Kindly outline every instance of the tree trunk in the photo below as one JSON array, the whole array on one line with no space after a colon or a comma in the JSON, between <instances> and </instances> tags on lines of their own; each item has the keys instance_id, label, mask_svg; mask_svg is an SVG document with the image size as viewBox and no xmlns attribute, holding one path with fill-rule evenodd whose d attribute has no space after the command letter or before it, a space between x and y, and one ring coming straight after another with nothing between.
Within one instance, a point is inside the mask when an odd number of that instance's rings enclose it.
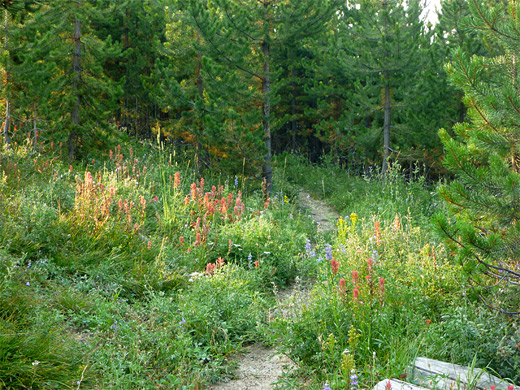
<instances>
[{"instance_id":1,"label":"tree trunk","mask_svg":"<svg viewBox=\"0 0 520 390\"><path fill-rule=\"evenodd\" d=\"M296 136L297 132L296 109L296 92L297 94L296 87L295 77L294 64L294 49L291 49L290 54L291 62L293 66L291 70L291 87L292 91L291 104L291 149L293 153L296 151Z\"/></svg>"},{"instance_id":2,"label":"tree trunk","mask_svg":"<svg viewBox=\"0 0 520 390\"><path fill-rule=\"evenodd\" d=\"M10 147L9 129L10 125L11 116L10 103L9 99L6 99L6 117L5 119L3 132L4 134L4 142L8 150Z\"/></svg>"},{"instance_id":3,"label":"tree trunk","mask_svg":"<svg viewBox=\"0 0 520 390\"><path fill-rule=\"evenodd\" d=\"M197 121L198 123L198 134L195 139L195 168L197 173L200 173L200 149L201 149L199 141L199 135L203 134L204 130L202 125L202 121L200 115L199 116ZM203 82L201 74L202 66L202 55L199 53L197 53L196 81L196 85L198 93L198 96L201 100L203 97Z\"/></svg>"},{"instance_id":4,"label":"tree trunk","mask_svg":"<svg viewBox=\"0 0 520 390\"><path fill-rule=\"evenodd\" d=\"M388 162L390 146L390 137L391 115L390 88L390 75L388 70L384 70L383 74L384 78L384 121L383 134L384 140L383 144L384 150L384 155L382 167L382 171L383 175L386 175L388 168ZM388 23L387 19L388 15L386 13L388 5L386 1L383 1L382 5L383 11L384 22L383 35L383 41L386 40L387 35ZM385 48L384 57L384 62L386 67L386 62L388 54Z\"/></svg>"},{"instance_id":5,"label":"tree trunk","mask_svg":"<svg viewBox=\"0 0 520 390\"><path fill-rule=\"evenodd\" d=\"M75 95L75 99L76 101L71 112L72 128L69 134L68 145L68 153L69 161L73 161L76 157L79 135L78 130L80 123L80 110L81 100L79 88L81 81L81 65L80 61L81 53L81 23L77 18L74 22L74 39L73 62L73 88Z\"/></svg>"},{"instance_id":6,"label":"tree trunk","mask_svg":"<svg viewBox=\"0 0 520 390\"><path fill-rule=\"evenodd\" d=\"M266 150L264 158L263 175L266 186L266 197L269 197L272 189L272 166L271 161L272 157L271 144L270 111L271 110L270 91L271 87L270 82L270 44L265 39L262 43L262 50L264 57L264 65L263 69L264 73L264 77L262 81L263 109L263 123L265 146Z\"/></svg>"},{"instance_id":7,"label":"tree trunk","mask_svg":"<svg viewBox=\"0 0 520 390\"><path fill-rule=\"evenodd\" d=\"M385 98L384 111L384 126L383 130L384 142L384 157L382 169L383 174L386 174L388 169L388 163L390 147L390 137L391 115L391 108L390 93L390 87L388 83L388 72L385 72L385 79L386 83L384 89Z\"/></svg>"},{"instance_id":8,"label":"tree trunk","mask_svg":"<svg viewBox=\"0 0 520 390\"><path fill-rule=\"evenodd\" d=\"M6 96L5 101L6 99L6 115L3 132L4 142L8 150L10 148L10 144L9 131L11 116L11 111L8 86L9 80L8 66L6 64L5 68ZM9 18L9 14L6 8L5 12L4 47L6 57L6 61L8 61L8 38Z\"/></svg>"}]
</instances>

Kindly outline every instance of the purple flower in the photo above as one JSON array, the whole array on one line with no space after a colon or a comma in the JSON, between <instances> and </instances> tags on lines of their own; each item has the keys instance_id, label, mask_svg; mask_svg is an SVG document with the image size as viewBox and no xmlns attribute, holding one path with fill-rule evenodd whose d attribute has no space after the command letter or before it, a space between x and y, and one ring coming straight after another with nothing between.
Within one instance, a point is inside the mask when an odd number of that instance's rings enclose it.
<instances>
[{"instance_id":1,"label":"purple flower","mask_svg":"<svg viewBox=\"0 0 520 390\"><path fill-rule=\"evenodd\" d=\"M186 324L186 321L184 317L182 317L182 319L179 323L179 325L184 326L182 325Z\"/></svg>"},{"instance_id":2,"label":"purple flower","mask_svg":"<svg viewBox=\"0 0 520 390\"><path fill-rule=\"evenodd\" d=\"M311 243L310 239L306 239L305 249L307 252L311 252L312 248L311 247Z\"/></svg>"},{"instance_id":3,"label":"purple flower","mask_svg":"<svg viewBox=\"0 0 520 390\"><path fill-rule=\"evenodd\" d=\"M30 285L31 287L30 282L26 282L26 286L30 287Z\"/></svg>"},{"instance_id":4,"label":"purple flower","mask_svg":"<svg viewBox=\"0 0 520 390\"><path fill-rule=\"evenodd\" d=\"M331 261L333 257L332 254L332 248L330 244L327 244L325 248L325 256L328 261Z\"/></svg>"},{"instance_id":5,"label":"purple flower","mask_svg":"<svg viewBox=\"0 0 520 390\"><path fill-rule=\"evenodd\" d=\"M234 181L235 187L238 187L239 183L238 181L238 177L236 176L235 175Z\"/></svg>"},{"instance_id":6,"label":"purple flower","mask_svg":"<svg viewBox=\"0 0 520 390\"><path fill-rule=\"evenodd\" d=\"M330 386L327 384L326 385L325 383L324 388L323 390L332 390Z\"/></svg>"}]
</instances>

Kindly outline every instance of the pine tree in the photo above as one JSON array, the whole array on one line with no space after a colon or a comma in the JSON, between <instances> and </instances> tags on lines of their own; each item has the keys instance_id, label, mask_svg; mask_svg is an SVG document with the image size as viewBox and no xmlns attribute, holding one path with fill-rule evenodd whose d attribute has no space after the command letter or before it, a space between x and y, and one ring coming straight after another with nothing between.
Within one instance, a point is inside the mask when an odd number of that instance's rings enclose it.
<instances>
[{"instance_id":1,"label":"pine tree","mask_svg":"<svg viewBox=\"0 0 520 390\"><path fill-rule=\"evenodd\" d=\"M383 172L387 171L389 157L392 150L397 151L399 145L404 146L416 129L415 124L407 120L406 110L414 110L413 104L416 98L411 92L416 81L419 71L426 59L425 54L428 41L420 15L422 10L419 1L381 0L349 1L340 14L337 23L338 35L332 42L334 46L332 53L337 53L335 64L344 70L343 85L349 85L350 92L346 97L344 113L337 119L338 136L345 139L344 144L355 144L355 153L363 155L366 161L373 163L377 157L381 162ZM381 152L381 133L383 139Z\"/></svg>"},{"instance_id":2,"label":"pine tree","mask_svg":"<svg viewBox=\"0 0 520 390\"><path fill-rule=\"evenodd\" d=\"M20 52L19 73L25 72L29 77L28 82L24 84L26 98L33 99L34 117L41 117L46 121L57 139L66 138L69 160L74 160L82 149L95 146L102 133L96 130L107 128L109 116L114 107L121 88L105 76L102 65L109 59L120 55L121 49L108 37L102 42L92 28L92 20L101 18L100 14L110 14L111 8L101 9L96 1L49 0L24 29L27 50ZM39 80L34 79L31 74L38 74Z\"/></svg>"},{"instance_id":3,"label":"pine tree","mask_svg":"<svg viewBox=\"0 0 520 390\"><path fill-rule=\"evenodd\" d=\"M122 55L104 64L104 71L110 79L122 84L123 89L116 120L128 131L142 137L149 137L151 133L151 128L156 126L162 107L159 106L160 95L158 87L161 79L156 78L156 65L167 60L162 46L165 41L166 23L165 0L128 0L116 3L111 0L98 0L97 8L111 10L110 14L102 13L93 14L91 25L96 35L100 40L111 39L122 47Z\"/></svg>"},{"instance_id":4,"label":"pine tree","mask_svg":"<svg viewBox=\"0 0 520 390\"><path fill-rule=\"evenodd\" d=\"M266 182L267 192L271 191L272 175L271 157L272 153L272 109L278 100L277 91L279 74L273 63L273 51L296 37L303 38L327 21L333 10L333 2L327 0L313 1L308 0L296 2L284 0L245 1L227 0L206 1L191 0L191 11L194 23L203 38L211 49L206 55L223 69L227 68L228 75L226 79L230 77L229 72L240 72L242 80L247 80L249 90L254 92L252 104L259 106L261 117L261 126L263 133L264 154L262 166L263 176Z\"/></svg>"},{"instance_id":5,"label":"pine tree","mask_svg":"<svg viewBox=\"0 0 520 390\"><path fill-rule=\"evenodd\" d=\"M4 71L5 88L2 92L5 104L5 118L3 128L3 137L6 147L10 148L10 142L9 131L11 123L12 103L12 64L11 53L13 45L9 37L13 35L12 26L14 24L18 27L29 13L33 12L37 9L38 5L34 0L11 0L0 2L0 9L3 9L4 15L3 47L2 64Z\"/></svg>"},{"instance_id":6,"label":"pine tree","mask_svg":"<svg viewBox=\"0 0 520 390\"><path fill-rule=\"evenodd\" d=\"M438 216L437 221L442 233L450 239L459 258L464 265L471 285L487 305L506 313L519 315L520 291L520 98L518 91L520 80L518 74L518 43L520 39L519 7L516 0L510 0L507 7L499 3L485 5L482 0L471 0L469 4L472 16L466 28L483 32L486 40L495 43L498 54L493 56L470 56L461 47L452 53L452 62L446 67L452 83L464 92L469 121L455 126L456 137L452 139L444 129L440 132L445 148L444 165L457 176L457 181L443 187L441 193L449 205L450 216Z\"/></svg>"}]
</instances>

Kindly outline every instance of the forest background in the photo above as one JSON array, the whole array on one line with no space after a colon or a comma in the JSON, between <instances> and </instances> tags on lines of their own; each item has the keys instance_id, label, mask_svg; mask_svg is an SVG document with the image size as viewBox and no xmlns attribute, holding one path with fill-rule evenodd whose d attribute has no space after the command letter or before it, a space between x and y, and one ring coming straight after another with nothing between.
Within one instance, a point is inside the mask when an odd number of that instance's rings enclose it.
<instances>
[{"instance_id":1,"label":"forest background","mask_svg":"<svg viewBox=\"0 0 520 390\"><path fill-rule=\"evenodd\" d=\"M452 48L463 46L468 54L485 54L493 50L476 33L461 27L461 20L469 14L467 1L444 1L436 26L424 22L423 5L420 1L360 2L341 2L329 0L289 2L279 1L249 2L210 1L63 1L36 3L21 0L4 2L3 66L4 140L8 145L14 133L31 133L36 143L49 138L67 145L69 159L84 158L106 144L112 132L122 129L138 139L160 139L195 151L195 166L229 171L244 171L256 175L260 168L269 183L271 155L286 151L299 152L315 162L325 155L333 156L339 164L358 172L392 158L407 167L419 164L434 176L444 172L440 162L443 152L437 132L465 119L466 111L460 91L449 85L443 67Z\"/></svg>"}]
</instances>

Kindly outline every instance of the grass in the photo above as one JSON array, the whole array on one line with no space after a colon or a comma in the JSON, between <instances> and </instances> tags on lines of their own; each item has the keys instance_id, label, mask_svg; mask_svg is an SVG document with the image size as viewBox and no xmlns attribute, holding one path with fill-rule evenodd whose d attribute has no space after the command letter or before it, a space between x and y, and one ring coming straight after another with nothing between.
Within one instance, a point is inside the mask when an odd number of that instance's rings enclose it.
<instances>
[{"instance_id":1,"label":"grass","mask_svg":"<svg viewBox=\"0 0 520 390\"><path fill-rule=\"evenodd\" d=\"M0 293L0 388L149 389L202 389L224 377L232 377L231 355L249 343L260 341L276 345L300 364L300 371L281 380L279 388L293 388L303 375L311 389L322 389L325 382L334 388L353 388L352 369L358 376L360 387L367 388L383 377L401 375L413 357L420 354L468 365L478 352L475 364L489 367L518 382L519 360L517 351L520 338L519 324L487 311L475 302L448 250L431 234L430 215L441 206L435 198L435 189L420 178L404 178L396 165L387 177L376 174L357 177L333 165L309 166L295 156L282 156L277 162L273 195L266 204L260 183L241 175L197 175L190 167L189 156L137 144L125 147L114 146L111 151L70 167L60 157L64 152L56 145L42 145L38 154L20 143L0 156ZM318 236L313 223L300 212L294 199L301 186L328 200L342 215L335 232ZM275 302L274 290L280 290L297 278L315 283L310 298L300 315L273 321L268 312Z\"/></svg>"}]
</instances>

